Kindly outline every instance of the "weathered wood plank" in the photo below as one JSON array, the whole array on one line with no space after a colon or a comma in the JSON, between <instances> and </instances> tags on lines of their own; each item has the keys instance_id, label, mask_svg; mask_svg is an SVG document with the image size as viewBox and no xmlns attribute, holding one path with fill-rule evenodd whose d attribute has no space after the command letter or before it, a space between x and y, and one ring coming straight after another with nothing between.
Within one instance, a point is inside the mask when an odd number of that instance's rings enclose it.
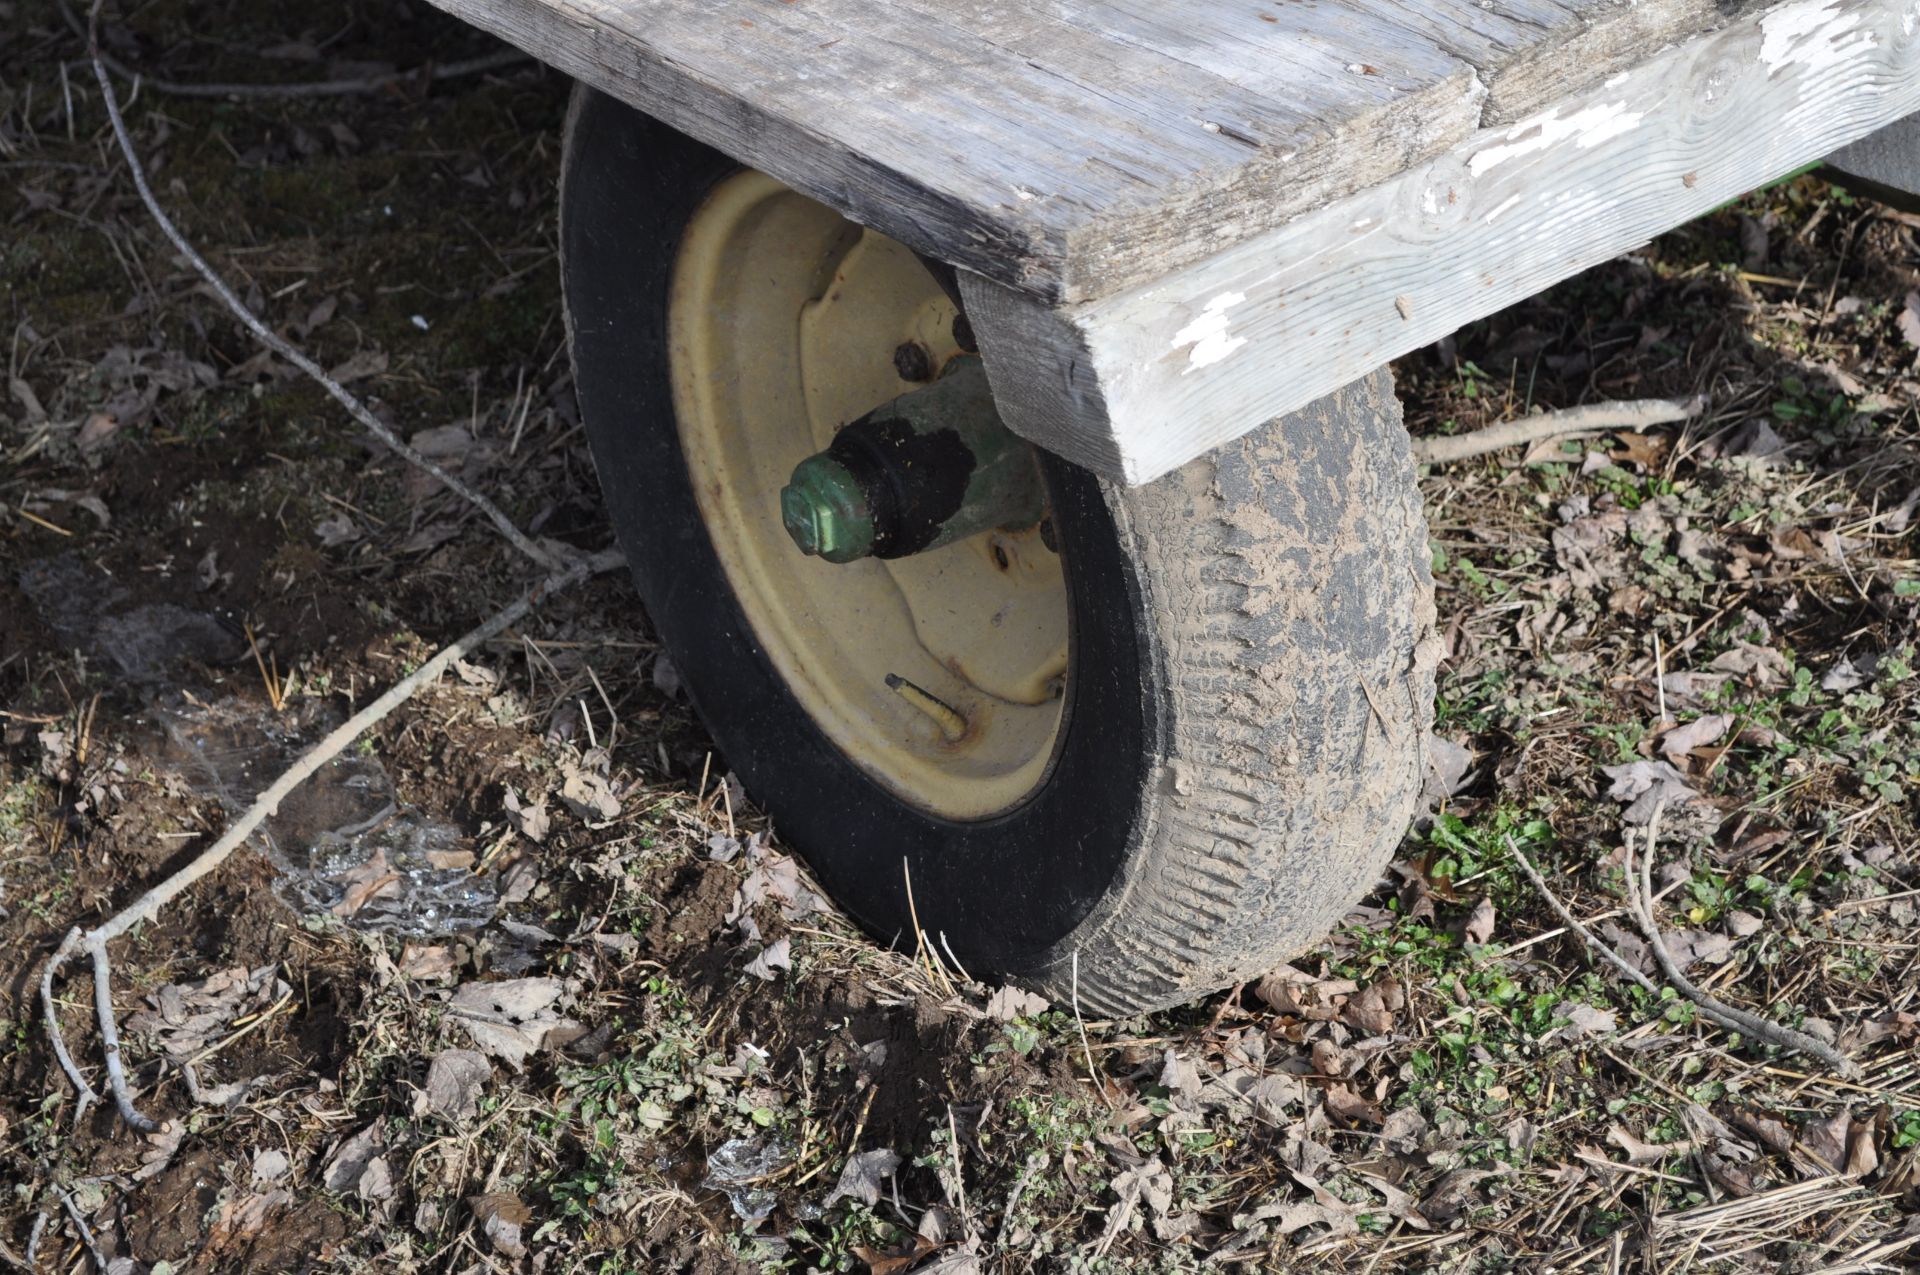
<instances>
[{"instance_id":1,"label":"weathered wood plank","mask_svg":"<svg viewBox=\"0 0 1920 1275\"><path fill-rule=\"evenodd\" d=\"M1430 162L1147 285L1078 306L1048 307L969 275L961 284L1008 422L1022 435L1128 483L1146 481L1274 416L1303 405L1389 361L1920 109L1920 0L1790 0L1750 14L1715 34L1694 39L1516 124L1484 130Z\"/></svg>"},{"instance_id":2,"label":"weathered wood plank","mask_svg":"<svg viewBox=\"0 0 1920 1275\"><path fill-rule=\"evenodd\" d=\"M1482 125L1508 124L1533 114L1574 93L1589 89L1675 44L1721 28L1764 6L1764 0L1660 0L1650 5L1627 0L1566 0L1572 20L1552 24L1540 41L1499 68L1489 80L1489 93Z\"/></svg>"},{"instance_id":3,"label":"weathered wood plank","mask_svg":"<svg viewBox=\"0 0 1920 1275\"><path fill-rule=\"evenodd\" d=\"M1828 162L1846 174L1909 196L1920 197L1920 116L1908 116L1842 148L1828 157Z\"/></svg>"},{"instance_id":4,"label":"weathered wood plank","mask_svg":"<svg viewBox=\"0 0 1920 1275\"><path fill-rule=\"evenodd\" d=\"M1613 74L1653 48L1722 18L1722 0L956 0L434 0L568 72L916 247L1044 300L1084 301L1142 284L1438 155L1473 133L1488 101L1512 110L1562 94L1575 78Z\"/></svg>"}]
</instances>

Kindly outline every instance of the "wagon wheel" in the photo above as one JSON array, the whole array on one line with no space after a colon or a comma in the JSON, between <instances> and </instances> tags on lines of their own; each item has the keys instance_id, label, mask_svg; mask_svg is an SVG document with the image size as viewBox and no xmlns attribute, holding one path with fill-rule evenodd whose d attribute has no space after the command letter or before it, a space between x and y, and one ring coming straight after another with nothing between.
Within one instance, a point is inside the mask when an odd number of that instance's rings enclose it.
<instances>
[{"instance_id":1,"label":"wagon wheel","mask_svg":"<svg viewBox=\"0 0 1920 1275\"><path fill-rule=\"evenodd\" d=\"M881 940L912 943L912 920L972 973L1021 979L1095 1013L1123 1013L1174 1004L1262 970L1316 941L1376 879L1412 812L1431 713L1431 595L1423 516L1399 411L1384 371L1143 488L1117 488L1003 433L950 293L911 251L605 97L581 89L570 116L562 190L562 270L579 399L604 492L650 619L721 751L840 904Z\"/></svg>"}]
</instances>

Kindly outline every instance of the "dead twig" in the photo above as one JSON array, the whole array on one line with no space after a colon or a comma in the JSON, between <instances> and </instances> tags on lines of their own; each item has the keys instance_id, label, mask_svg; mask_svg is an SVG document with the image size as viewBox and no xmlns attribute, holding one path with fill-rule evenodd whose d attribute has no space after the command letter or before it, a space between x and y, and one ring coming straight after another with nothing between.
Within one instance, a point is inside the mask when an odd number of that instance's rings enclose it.
<instances>
[{"instance_id":1,"label":"dead twig","mask_svg":"<svg viewBox=\"0 0 1920 1275\"><path fill-rule=\"evenodd\" d=\"M562 565L551 553L530 541L494 504L403 443L360 402L306 356L263 324L174 226L153 195L135 151L98 48L96 29L102 0L95 0L86 34L109 119L142 201L170 240L243 323L262 342L311 376L376 436L487 515L509 542L552 573L484 623L449 645L317 743L269 786L211 847L94 930L71 929L43 968L40 983L44 1022L56 1060L81 1096L75 1119L99 1098L66 1049L53 986L63 967L83 951L92 958L95 1006L110 1088L124 1121L147 1133L160 1127L135 1107L121 1059L107 944L157 915L172 900L223 863L295 788L422 688L434 682L449 665L522 618L538 601L624 561L617 549Z\"/></svg>"},{"instance_id":2,"label":"dead twig","mask_svg":"<svg viewBox=\"0 0 1920 1275\"><path fill-rule=\"evenodd\" d=\"M123 1117L136 1128L147 1132L159 1127L134 1108L120 1068L117 1029L111 1003L106 945L153 918L171 901L218 867L269 817L294 790L402 704L436 680L450 666L525 616L541 600L625 561L618 549L585 558L545 579L471 631L455 640L319 741L265 789L208 849L96 928L70 931L41 974L44 1018L56 1057L86 1103L98 1097L82 1076L65 1047L54 998L53 985L62 967L82 951L93 956L96 1008L104 1043L110 1084Z\"/></svg>"},{"instance_id":3,"label":"dead twig","mask_svg":"<svg viewBox=\"0 0 1920 1275\"><path fill-rule=\"evenodd\" d=\"M1589 405L1495 424L1467 434L1416 438L1412 440L1414 460L1421 464L1440 464L1479 456L1513 445L1620 430L1637 433L1651 426L1675 422L1700 414L1707 406L1704 396L1686 400L1640 400Z\"/></svg>"},{"instance_id":4,"label":"dead twig","mask_svg":"<svg viewBox=\"0 0 1920 1275\"><path fill-rule=\"evenodd\" d=\"M163 95L196 98L307 98L372 93L410 82L435 82L484 73L531 60L523 51L509 48L473 58L369 76L279 84L267 83L193 83L168 80L148 74L103 52L96 55L113 73ZM58 7L64 20L75 33L92 44L89 32L70 7L62 0Z\"/></svg>"},{"instance_id":5,"label":"dead twig","mask_svg":"<svg viewBox=\"0 0 1920 1275\"><path fill-rule=\"evenodd\" d=\"M1567 926L1572 930L1595 952L1611 963L1631 980L1646 990L1657 995L1659 991L1658 985L1591 932L1561 901L1546 883L1543 877L1509 834L1506 839L1509 851L1537 891L1549 904Z\"/></svg>"},{"instance_id":6,"label":"dead twig","mask_svg":"<svg viewBox=\"0 0 1920 1275\"><path fill-rule=\"evenodd\" d=\"M1637 880L1630 842L1626 867L1628 912L1643 930L1654 957L1672 986L1697 1007L1703 1016L1725 1028L1819 1060L1845 1079L1858 1075L1858 1067L1848 1059L1817 1039L1725 1004L1698 988L1679 972L1653 919L1645 899L1651 896L1649 873L1643 862ZM1541 896L1590 949L1608 961L1644 989L1658 996L1661 987L1583 925L1557 896L1511 836L1506 837L1509 851ZM1658 806L1650 823L1646 858L1650 858L1660 810Z\"/></svg>"},{"instance_id":7,"label":"dead twig","mask_svg":"<svg viewBox=\"0 0 1920 1275\"><path fill-rule=\"evenodd\" d=\"M1854 1079L1860 1070L1852 1060L1816 1038L1723 1003L1696 986L1682 974L1665 945L1652 910L1651 868L1663 806L1656 805L1647 826L1645 843L1636 874L1631 839L1627 842L1625 868L1629 909L1647 939L1654 959L1670 983L1708 1016L1721 1025L1764 1040L1775 1045L1819 1059L1844 1079Z\"/></svg>"},{"instance_id":8,"label":"dead twig","mask_svg":"<svg viewBox=\"0 0 1920 1275\"><path fill-rule=\"evenodd\" d=\"M112 129L142 202L172 245L186 259L232 313L259 342L312 378L369 432L394 451L485 515L514 547L543 568L552 571L561 565L554 555L528 538L495 504L400 439L366 405L293 344L267 326L254 314L180 231L154 196L130 135L97 43L97 21L101 0L95 0L87 34L92 63Z\"/></svg>"},{"instance_id":9,"label":"dead twig","mask_svg":"<svg viewBox=\"0 0 1920 1275\"><path fill-rule=\"evenodd\" d=\"M95 1264L95 1270L103 1273L109 1270L109 1264L99 1247L96 1238L78 1207L67 1192L59 1191L59 1197L75 1228L78 1235Z\"/></svg>"},{"instance_id":10,"label":"dead twig","mask_svg":"<svg viewBox=\"0 0 1920 1275\"><path fill-rule=\"evenodd\" d=\"M39 1244L43 1236L49 1215L43 1208L36 1215L30 1231L25 1255L26 1265L29 1271L37 1269Z\"/></svg>"}]
</instances>

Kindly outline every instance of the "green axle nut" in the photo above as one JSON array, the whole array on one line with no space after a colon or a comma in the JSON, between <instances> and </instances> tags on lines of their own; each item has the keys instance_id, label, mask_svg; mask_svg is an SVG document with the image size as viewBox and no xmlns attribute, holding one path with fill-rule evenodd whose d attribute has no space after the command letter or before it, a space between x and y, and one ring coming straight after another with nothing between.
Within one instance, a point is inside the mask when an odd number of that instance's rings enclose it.
<instances>
[{"instance_id":1,"label":"green axle nut","mask_svg":"<svg viewBox=\"0 0 1920 1275\"><path fill-rule=\"evenodd\" d=\"M845 465L825 452L809 457L798 465L780 494L784 527L802 553L836 563L853 562L871 553L875 537L874 521L864 491Z\"/></svg>"},{"instance_id":2,"label":"green axle nut","mask_svg":"<svg viewBox=\"0 0 1920 1275\"><path fill-rule=\"evenodd\" d=\"M903 395L841 428L829 448L800 462L781 494L783 525L800 551L839 565L870 556L892 560L931 550L993 527L1031 527L1045 514L1045 494L1031 447L1008 431L998 415L981 359L971 354L952 357L938 380Z\"/></svg>"}]
</instances>

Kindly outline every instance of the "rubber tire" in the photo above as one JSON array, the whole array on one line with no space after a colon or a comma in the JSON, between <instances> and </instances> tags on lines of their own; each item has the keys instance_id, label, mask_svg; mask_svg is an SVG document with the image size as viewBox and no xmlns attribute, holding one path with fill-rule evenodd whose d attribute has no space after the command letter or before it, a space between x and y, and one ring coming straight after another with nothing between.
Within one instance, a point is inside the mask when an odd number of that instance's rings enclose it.
<instances>
[{"instance_id":1,"label":"rubber tire","mask_svg":"<svg viewBox=\"0 0 1920 1275\"><path fill-rule=\"evenodd\" d=\"M929 816L889 794L832 747L785 690L734 600L700 519L674 426L666 337L668 287L679 236L705 194L737 165L604 95L578 89L569 118L560 202L563 279L579 402L613 520L650 618L722 753L841 906L884 942L912 935L901 861L909 858L918 917L974 975L1013 978L1093 1014L1118 1015L1181 1003L1259 973L1317 941L1380 876L1422 790L1436 651L1426 531L1409 444L1384 370L1141 488L1115 487L1052 457L1042 458L1073 611L1066 716L1050 772L1020 807L988 820L961 823Z\"/></svg>"}]
</instances>

